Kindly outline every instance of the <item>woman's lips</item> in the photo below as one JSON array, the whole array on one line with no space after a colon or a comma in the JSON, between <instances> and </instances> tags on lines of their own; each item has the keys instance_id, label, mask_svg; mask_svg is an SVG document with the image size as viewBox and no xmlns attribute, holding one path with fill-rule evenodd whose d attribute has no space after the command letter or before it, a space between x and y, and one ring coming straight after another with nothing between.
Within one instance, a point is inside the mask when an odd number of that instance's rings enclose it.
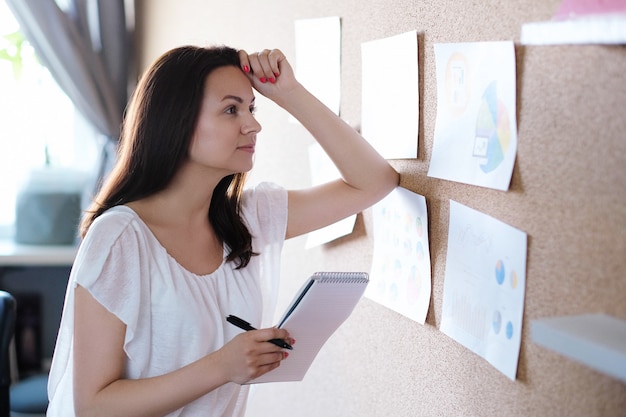
<instances>
[{"instance_id":1,"label":"woman's lips","mask_svg":"<svg viewBox=\"0 0 626 417\"><path fill-rule=\"evenodd\" d=\"M238 149L243 151L246 152L250 153L254 153L255 149L255 146L253 145L248 145L240 147Z\"/></svg>"}]
</instances>

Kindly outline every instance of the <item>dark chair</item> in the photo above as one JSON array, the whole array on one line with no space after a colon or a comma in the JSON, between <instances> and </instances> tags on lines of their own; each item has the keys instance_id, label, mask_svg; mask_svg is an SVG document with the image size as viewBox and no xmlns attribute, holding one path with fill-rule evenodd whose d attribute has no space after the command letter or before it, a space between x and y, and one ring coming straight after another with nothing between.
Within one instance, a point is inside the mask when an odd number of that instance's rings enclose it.
<instances>
[{"instance_id":1,"label":"dark chair","mask_svg":"<svg viewBox=\"0 0 626 417\"><path fill-rule=\"evenodd\" d=\"M4 291L0 291L0 417L10 417L10 400L11 371L10 360L10 347L13 336L16 318L16 303L14 297L10 294Z\"/></svg>"},{"instance_id":2,"label":"dark chair","mask_svg":"<svg viewBox=\"0 0 626 417\"><path fill-rule=\"evenodd\" d=\"M16 318L16 302L14 297L6 291L0 291L0 417L21 416L44 416L48 405L47 390L47 384L48 378L47 374L38 375L29 377L12 384L11 373L11 341L14 334Z\"/></svg>"}]
</instances>

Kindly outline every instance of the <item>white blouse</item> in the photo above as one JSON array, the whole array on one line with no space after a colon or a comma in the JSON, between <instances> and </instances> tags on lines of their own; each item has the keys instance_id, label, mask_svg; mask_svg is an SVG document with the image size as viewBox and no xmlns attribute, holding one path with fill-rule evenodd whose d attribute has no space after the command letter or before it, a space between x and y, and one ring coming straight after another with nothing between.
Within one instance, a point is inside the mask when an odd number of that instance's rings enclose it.
<instances>
[{"instance_id":1,"label":"white blouse","mask_svg":"<svg viewBox=\"0 0 626 417\"><path fill-rule=\"evenodd\" d=\"M185 269L172 258L134 211L126 206L113 207L95 220L80 247L70 275L63 313L53 358L48 387L50 401L47 417L70 417L75 415L73 407L73 345L74 289L78 283L127 326L124 347L127 357L126 378L135 379L157 376L176 370L220 348L242 331L224 320L230 313L243 318L256 327L270 326L276 301L280 268L280 255L285 237L287 218L287 190L269 183L263 183L243 193L242 216L253 236L252 247L260 255L252 257L247 267L237 270L234 262L224 262L211 274L199 276ZM249 387L228 383L167 416L219 417L244 415Z\"/></svg>"}]
</instances>

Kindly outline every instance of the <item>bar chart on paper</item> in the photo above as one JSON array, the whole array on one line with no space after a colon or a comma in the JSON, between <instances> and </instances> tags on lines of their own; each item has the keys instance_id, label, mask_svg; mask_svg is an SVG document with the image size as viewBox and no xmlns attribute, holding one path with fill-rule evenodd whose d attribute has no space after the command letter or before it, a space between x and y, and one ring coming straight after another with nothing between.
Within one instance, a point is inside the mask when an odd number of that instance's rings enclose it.
<instances>
[{"instance_id":1,"label":"bar chart on paper","mask_svg":"<svg viewBox=\"0 0 626 417\"><path fill-rule=\"evenodd\" d=\"M450 222L444 288L441 331L486 360L512 380L516 377L521 335L525 287L526 253L527 237L525 233L477 211L450 201Z\"/></svg>"}]
</instances>

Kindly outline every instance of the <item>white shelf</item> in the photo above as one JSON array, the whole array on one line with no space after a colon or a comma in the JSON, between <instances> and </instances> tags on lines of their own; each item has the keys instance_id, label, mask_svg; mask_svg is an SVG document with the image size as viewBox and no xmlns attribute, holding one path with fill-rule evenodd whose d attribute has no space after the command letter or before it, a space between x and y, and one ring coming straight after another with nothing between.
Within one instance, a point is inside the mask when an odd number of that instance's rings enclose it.
<instances>
[{"instance_id":1,"label":"white shelf","mask_svg":"<svg viewBox=\"0 0 626 417\"><path fill-rule=\"evenodd\" d=\"M603 373L626 382L626 321L621 320L604 314L588 314L584 315L570 316L531 320L531 334L534 342Z\"/></svg>"},{"instance_id":2,"label":"white shelf","mask_svg":"<svg viewBox=\"0 0 626 417\"><path fill-rule=\"evenodd\" d=\"M614 13L613 14L591 15L563 20L558 20L528 23L524 24L521 29L521 45L548 45L571 44L626 44L626 13Z\"/></svg>"}]
</instances>

